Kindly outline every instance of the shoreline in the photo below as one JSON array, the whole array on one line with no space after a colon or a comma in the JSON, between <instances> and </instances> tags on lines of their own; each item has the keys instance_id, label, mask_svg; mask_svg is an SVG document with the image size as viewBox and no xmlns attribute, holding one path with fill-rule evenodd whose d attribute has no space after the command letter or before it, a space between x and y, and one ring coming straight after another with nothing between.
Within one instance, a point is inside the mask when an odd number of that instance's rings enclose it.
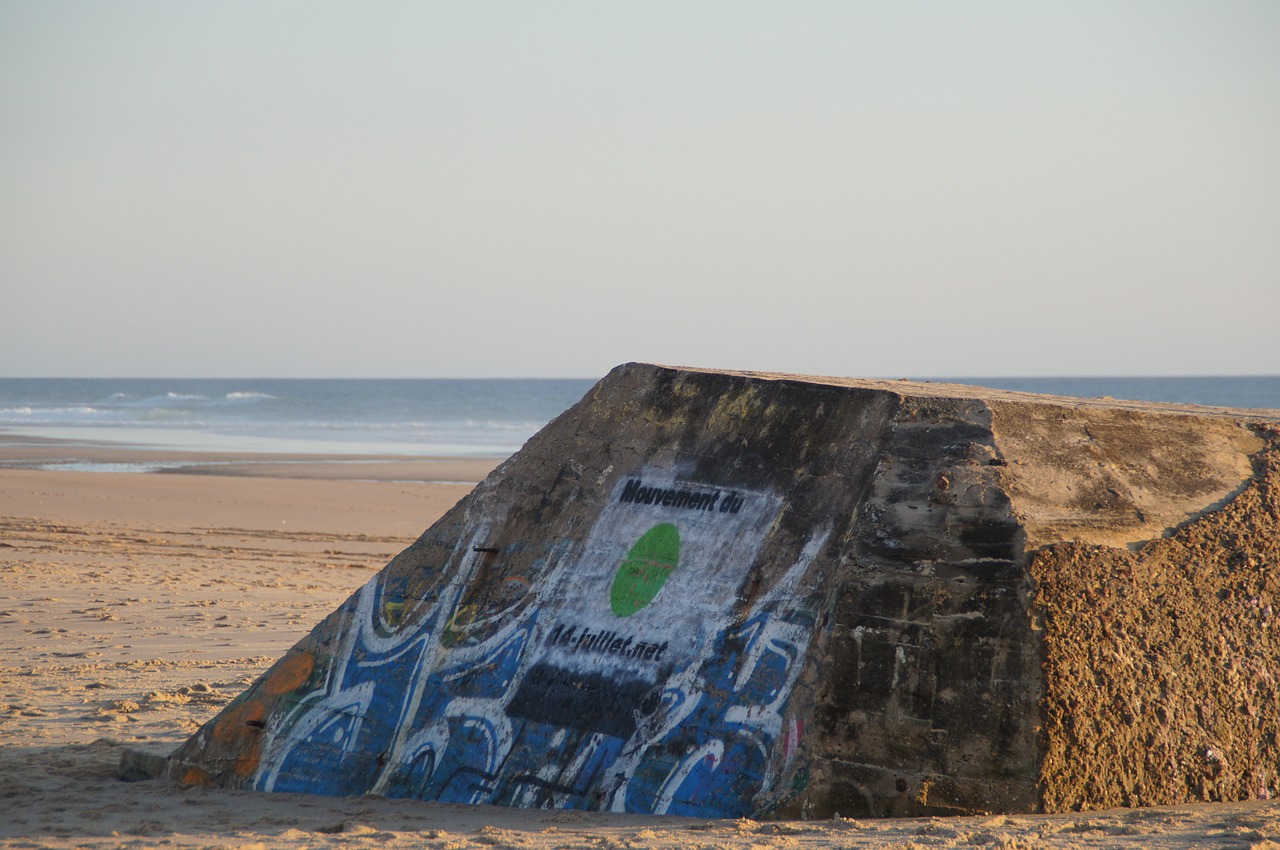
<instances>
[{"instance_id":1,"label":"shoreline","mask_svg":"<svg viewBox=\"0 0 1280 850\"><path fill-rule=\"evenodd\" d=\"M494 457L436 456L394 454L261 452L172 449L116 443L105 440L76 440L37 436L0 430L0 469L97 474L149 474L253 477L439 484L477 484L506 459Z\"/></svg>"}]
</instances>

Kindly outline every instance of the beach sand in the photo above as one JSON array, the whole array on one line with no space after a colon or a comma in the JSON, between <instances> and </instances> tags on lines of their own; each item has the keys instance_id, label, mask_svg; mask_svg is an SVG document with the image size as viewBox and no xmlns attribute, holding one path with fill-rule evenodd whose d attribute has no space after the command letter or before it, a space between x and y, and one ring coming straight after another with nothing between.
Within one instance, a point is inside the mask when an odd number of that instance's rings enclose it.
<instances>
[{"instance_id":1,"label":"beach sand","mask_svg":"<svg viewBox=\"0 0 1280 850\"><path fill-rule=\"evenodd\" d=\"M486 460L261 458L162 453L0 436L0 847L573 848L962 847L1280 847L1280 802L1255 802L1062 815L776 822L628 816L456 806L374 798L330 798L179 787L165 780L125 783L115 777L125 748L167 754L438 518L498 463ZM33 467L52 462L74 469L85 463L171 465L180 471L145 473L53 471Z\"/></svg>"}]
</instances>

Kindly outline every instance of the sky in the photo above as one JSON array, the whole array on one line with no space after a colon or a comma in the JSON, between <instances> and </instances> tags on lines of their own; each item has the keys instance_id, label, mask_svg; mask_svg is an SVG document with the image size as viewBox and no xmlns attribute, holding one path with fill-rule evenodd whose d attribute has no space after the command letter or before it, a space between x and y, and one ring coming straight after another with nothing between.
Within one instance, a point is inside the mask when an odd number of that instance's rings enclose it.
<instances>
[{"instance_id":1,"label":"sky","mask_svg":"<svg viewBox=\"0 0 1280 850\"><path fill-rule=\"evenodd\" d=\"M0 377L596 377L623 361L864 377L1280 374L1280 4L1268 0L1008 2L429 2L0 0Z\"/></svg>"}]
</instances>

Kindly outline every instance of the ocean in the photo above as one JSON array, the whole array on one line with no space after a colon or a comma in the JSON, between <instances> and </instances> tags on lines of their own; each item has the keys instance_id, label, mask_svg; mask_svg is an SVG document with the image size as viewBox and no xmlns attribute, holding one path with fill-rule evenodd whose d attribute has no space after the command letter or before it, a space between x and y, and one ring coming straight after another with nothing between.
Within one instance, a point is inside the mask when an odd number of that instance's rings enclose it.
<instances>
[{"instance_id":1,"label":"ocean","mask_svg":"<svg viewBox=\"0 0 1280 850\"><path fill-rule=\"evenodd\" d=\"M581 398L596 380L588 379L308 379L0 379L0 432L77 441L107 442L142 448L249 453L299 453L325 455L388 455L503 458L517 451L542 426ZM1237 377L929 378L1028 392L1253 408L1280 408L1280 376Z\"/></svg>"},{"instance_id":2,"label":"ocean","mask_svg":"<svg viewBox=\"0 0 1280 850\"><path fill-rule=\"evenodd\" d=\"M549 421L581 398L594 383L594 379L393 380L351 379L0 379L0 431L55 439L103 441L135 447L176 450L335 455L394 455L463 457L507 457Z\"/></svg>"}]
</instances>

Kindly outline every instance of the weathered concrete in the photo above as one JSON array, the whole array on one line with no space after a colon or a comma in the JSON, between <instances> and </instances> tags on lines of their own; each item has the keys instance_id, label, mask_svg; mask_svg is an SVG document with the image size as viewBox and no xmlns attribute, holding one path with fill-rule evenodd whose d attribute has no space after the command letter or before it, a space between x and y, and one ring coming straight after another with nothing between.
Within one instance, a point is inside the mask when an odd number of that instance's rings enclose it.
<instances>
[{"instance_id":1,"label":"weathered concrete","mask_svg":"<svg viewBox=\"0 0 1280 850\"><path fill-rule=\"evenodd\" d=\"M845 816L1038 810L1243 798L1273 791L1280 771L1275 619L1280 563L1280 413L1063 399L956 386L683 370L633 364L619 367L495 472L171 757L167 771L182 782L332 794L376 794L446 801L722 816Z\"/></svg>"}]
</instances>

